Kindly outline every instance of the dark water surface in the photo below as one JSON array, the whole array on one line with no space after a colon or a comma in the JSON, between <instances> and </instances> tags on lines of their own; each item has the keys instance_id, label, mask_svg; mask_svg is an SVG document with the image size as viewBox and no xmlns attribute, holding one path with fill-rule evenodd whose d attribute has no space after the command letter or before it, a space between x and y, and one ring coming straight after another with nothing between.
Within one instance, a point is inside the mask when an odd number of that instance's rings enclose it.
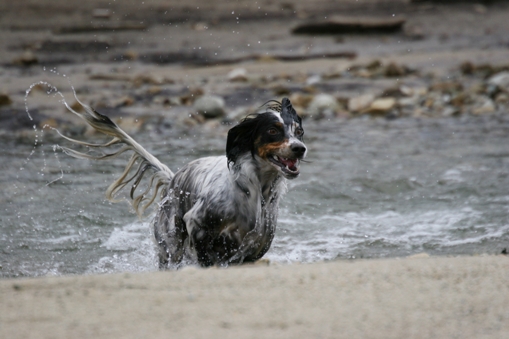
<instances>
[{"instance_id":1,"label":"dark water surface","mask_svg":"<svg viewBox=\"0 0 509 339\"><path fill-rule=\"evenodd\" d=\"M289 190L281 205L279 226L273 246L266 257L275 262L309 262L334 259L395 257L424 252L434 255L469 255L500 252L509 246L509 115L431 119L406 118L392 121L366 118L331 121L305 121L306 135L310 163L303 163L301 177L288 183ZM1 135L0 170L0 277L9 277L153 270L157 267L150 227L150 216L140 221L125 202L114 204L105 200L104 193L107 187L122 171L128 159L116 159L110 162L98 162L74 159L52 148L54 144L63 142L54 137L55 132L45 131L42 138L39 130L37 146L32 135L21 140L8 134ZM221 133L204 132L197 127L186 134L170 128L162 134L146 130L133 136L173 170L198 157L224 153L226 127L221 127ZM95 136L86 136L91 142Z\"/></svg>"}]
</instances>

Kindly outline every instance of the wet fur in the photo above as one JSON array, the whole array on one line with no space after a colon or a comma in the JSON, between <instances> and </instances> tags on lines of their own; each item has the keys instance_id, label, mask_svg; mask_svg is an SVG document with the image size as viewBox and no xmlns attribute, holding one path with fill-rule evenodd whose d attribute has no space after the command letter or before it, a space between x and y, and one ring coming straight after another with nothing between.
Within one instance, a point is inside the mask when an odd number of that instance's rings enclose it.
<instances>
[{"instance_id":1,"label":"wet fur","mask_svg":"<svg viewBox=\"0 0 509 339\"><path fill-rule=\"evenodd\" d=\"M82 118L95 129L113 138L110 142L103 144L87 143L61 135L70 142L101 150L120 143L124 146L112 153L95 156L63 147L64 152L74 157L101 160L116 157L128 151L134 152L123 173L107 190L107 198L112 199L124 187L131 185L130 197L134 208L141 217L144 210L160 197L159 207L153 223L154 233L159 249L160 268L176 268L189 263L204 266L237 264L254 261L262 257L270 248L276 229L279 200L286 190L286 179L297 178L299 161L306 156L306 148L302 140L302 123L288 99L281 102L272 102L266 105L261 112L248 117L229 130L226 146L226 156L207 157L194 160L175 173L149 153L108 118L80 102L85 112L79 113L68 107L70 111ZM153 172L147 189L140 193L135 193L146 172Z\"/></svg>"}]
</instances>

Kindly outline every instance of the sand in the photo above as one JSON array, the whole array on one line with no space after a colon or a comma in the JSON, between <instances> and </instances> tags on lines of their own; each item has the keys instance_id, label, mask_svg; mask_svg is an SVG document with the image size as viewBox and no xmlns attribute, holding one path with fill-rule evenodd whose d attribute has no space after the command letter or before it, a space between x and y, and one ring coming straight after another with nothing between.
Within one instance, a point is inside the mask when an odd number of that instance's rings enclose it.
<instances>
[{"instance_id":1,"label":"sand","mask_svg":"<svg viewBox=\"0 0 509 339\"><path fill-rule=\"evenodd\" d=\"M400 259L345 261L309 264L277 265L252 265L223 269L208 269L188 268L178 272L128 273L102 275L9 279L0 281L0 338L322 338L504 338L509 332L509 258L503 255L468 257L421 257Z\"/></svg>"}]
</instances>

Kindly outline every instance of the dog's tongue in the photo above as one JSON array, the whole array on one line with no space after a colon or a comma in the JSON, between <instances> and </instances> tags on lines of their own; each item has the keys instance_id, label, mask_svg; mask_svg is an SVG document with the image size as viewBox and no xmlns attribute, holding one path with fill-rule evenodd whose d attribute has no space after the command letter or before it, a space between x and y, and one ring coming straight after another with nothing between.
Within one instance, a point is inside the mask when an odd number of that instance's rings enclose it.
<instances>
[{"instance_id":1,"label":"dog's tongue","mask_svg":"<svg viewBox=\"0 0 509 339\"><path fill-rule=\"evenodd\" d=\"M295 163L296 165L297 159L284 159L280 158L281 162L282 163L288 167L288 168L292 170L296 170Z\"/></svg>"}]
</instances>

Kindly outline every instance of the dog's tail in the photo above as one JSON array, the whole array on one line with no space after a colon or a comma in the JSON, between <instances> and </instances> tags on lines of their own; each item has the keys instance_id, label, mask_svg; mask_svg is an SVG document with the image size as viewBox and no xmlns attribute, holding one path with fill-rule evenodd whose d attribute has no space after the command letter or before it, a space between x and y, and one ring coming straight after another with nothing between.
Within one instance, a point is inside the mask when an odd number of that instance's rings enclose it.
<instances>
[{"instance_id":1,"label":"dog's tail","mask_svg":"<svg viewBox=\"0 0 509 339\"><path fill-rule=\"evenodd\" d=\"M67 109L84 120L92 127L96 130L113 138L109 142L102 144L93 144L70 138L62 134L57 130L58 134L65 139L74 143L88 147L99 149L100 148L107 148L113 145L123 144L123 146L111 153L107 153L100 155L95 155L83 153L66 147L60 147L66 154L78 158L101 160L115 158L127 151L134 151L124 171L118 179L109 186L106 192L106 197L111 201L115 201L114 196L127 185L132 184L130 193L131 203L138 216L141 217L146 209L154 202L161 187L167 187L174 175L172 171L146 150L111 120L75 98L85 113L80 113L72 109L64 100L64 103ZM135 196L135 192L148 169L154 172L145 191ZM135 168L138 162L137 169L134 174L130 175L131 169ZM152 194L149 192L153 189Z\"/></svg>"}]
</instances>

